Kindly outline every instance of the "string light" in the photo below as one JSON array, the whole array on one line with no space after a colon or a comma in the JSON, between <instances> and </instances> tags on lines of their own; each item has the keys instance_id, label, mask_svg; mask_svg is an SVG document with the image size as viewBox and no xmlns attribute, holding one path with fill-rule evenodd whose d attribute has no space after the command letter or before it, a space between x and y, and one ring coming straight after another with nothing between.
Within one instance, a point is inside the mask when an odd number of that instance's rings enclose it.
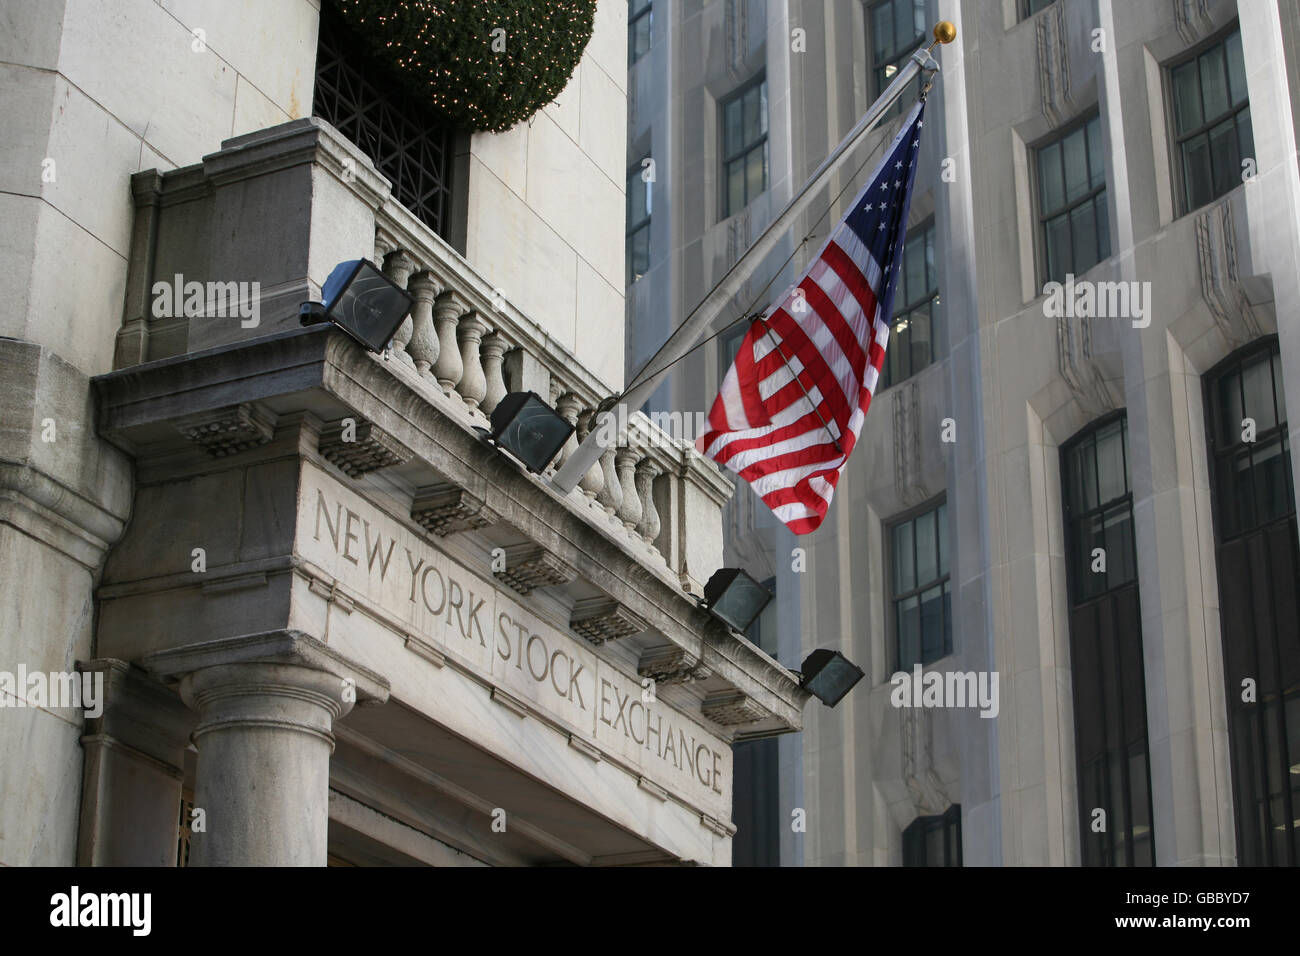
<instances>
[{"instance_id":1,"label":"string light","mask_svg":"<svg viewBox=\"0 0 1300 956\"><path fill-rule=\"evenodd\" d=\"M591 37L597 0L331 0L347 22L405 85L456 126L499 132L518 124L555 99L567 85ZM504 29L504 50L493 50L494 40L498 45Z\"/></svg>"}]
</instances>

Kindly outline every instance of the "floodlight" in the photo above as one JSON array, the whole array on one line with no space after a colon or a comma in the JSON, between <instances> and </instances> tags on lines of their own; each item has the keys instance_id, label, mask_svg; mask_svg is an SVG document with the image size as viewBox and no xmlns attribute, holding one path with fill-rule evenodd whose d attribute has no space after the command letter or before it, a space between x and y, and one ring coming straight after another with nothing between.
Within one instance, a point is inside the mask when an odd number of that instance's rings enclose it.
<instances>
[{"instance_id":1,"label":"floodlight","mask_svg":"<svg viewBox=\"0 0 1300 956\"><path fill-rule=\"evenodd\" d=\"M735 630L744 634L774 595L742 569L724 568L715 572L705 586L702 606L714 616Z\"/></svg>"},{"instance_id":2,"label":"floodlight","mask_svg":"<svg viewBox=\"0 0 1300 956\"><path fill-rule=\"evenodd\" d=\"M496 406L490 416L492 429L489 435L491 441L514 455L532 472L540 473L556 455L575 430L575 426L550 407L534 391L508 393Z\"/></svg>"},{"instance_id":3,"label":"floodlight","mask_svg":"<svg viewBox=\"0 0 1300 956\"><path fill-rule=\"evenodd\" d=\"M809 654L802 664L801 685L830 708L835 706L864 675L863 671L838 652L827 649L818 649Z\"/></svg>"},{"instance_id":4,"label":"floodlight","mask_svg":"<svg viewBox=\"0 0 1300 956\"><path fill-rule=\"evenodd\" d=\"M389 279L371 261L360 259L342 262L334 268L323 286L321 303L307 302L300 307L300 320L304 326L330 321L371 351L382 353L409 312L413 298Z\"/></svg>"}]
</instances>

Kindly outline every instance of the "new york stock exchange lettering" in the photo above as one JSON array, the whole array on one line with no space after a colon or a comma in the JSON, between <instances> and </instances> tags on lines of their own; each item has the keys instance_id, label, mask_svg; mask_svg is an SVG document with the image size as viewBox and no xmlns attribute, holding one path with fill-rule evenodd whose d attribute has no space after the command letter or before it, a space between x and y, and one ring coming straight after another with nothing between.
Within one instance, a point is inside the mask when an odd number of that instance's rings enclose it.
<instances>
[{"instance_id":1,"label":"new york stock exchange lettering","mask_svg":"<svg viewBox=\"0 0 1300 956\"><path fill-rule=\"evenodd\" d=\"M639 765L646 775L667 789L702 798L714 805L730 801L730 747L665 702L643 692L642 684L495 586L429 545L424 538L308 464L300 503L298 551L364 600L401 619L425 639L515 697L568 724L601 749Z\"/></svg>"}]
</instances>

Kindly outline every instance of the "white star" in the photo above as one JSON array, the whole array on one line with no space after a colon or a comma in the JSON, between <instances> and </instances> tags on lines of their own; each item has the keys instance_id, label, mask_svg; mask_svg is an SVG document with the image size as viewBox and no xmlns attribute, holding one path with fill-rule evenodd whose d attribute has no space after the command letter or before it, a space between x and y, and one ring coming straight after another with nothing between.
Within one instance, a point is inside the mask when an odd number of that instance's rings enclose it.
<instances>
[{"instance_id":1,"label":"white star","mask_svg":"<svg viewBox=\"0 0 1300 956\"><path fill-rule=\"evenodd\" d=\"M886 226L886 223L882 221L879 226L879 230L881 231L885 230Z\"/></svg>"},{"instance_id":2,"label":"white star","mask_svg":"<svg viewBox=\"0 0 1300 956\"><path fill-rule=\"evenodd\" d=\"M919 120L918 119L917 126L919 128L923 126L923 121Z\"/></svg>"},{"instance_id":3,"label":"white star","mask_svg":"<svg viewBox=\"0 0 1300 956\"><path fill-rule=\"evenodd\" d=\"M897 188L902 184L899 180L895 180L894 183L894 187Z\"/></svg>"},{"instance_id":4,"label":"white star","mask_svg":"<svg viewBox=\"0 0 1300 956\"><path fill-rule=\"evenodd\" d=\"M873 204L867 202L864 206L864 211L871 211L873 207Z\"/></svg>"},{"instance_id":5,"label":"white star","mask_svg":"<svg viewBox=\"0 0 1300 956\"><path fill-rule=\"evenodd\" d=\"M902 168L903 164L901 160L895 163L895 168Z\"/></svg>"},{"instance_id":6,"label":"white star","mask_svg":"<svg viewBox=\"0 0 1300 956\"><path fill-rule=\"evenodd\" d=\"M881 186L881 190L886 190L888 186L888 185L887 181L882 181Z\"/></svg>"},{"instance_id":7,"label":"white star","mask_svg":"<svg viewBox=\"0 0 1300 956\"><path fill-rule=\"evenodd\" d=\"M915 148L919 146L919 139L915 139L912 144L913 148Z\"/></svg>"}]
</instances>

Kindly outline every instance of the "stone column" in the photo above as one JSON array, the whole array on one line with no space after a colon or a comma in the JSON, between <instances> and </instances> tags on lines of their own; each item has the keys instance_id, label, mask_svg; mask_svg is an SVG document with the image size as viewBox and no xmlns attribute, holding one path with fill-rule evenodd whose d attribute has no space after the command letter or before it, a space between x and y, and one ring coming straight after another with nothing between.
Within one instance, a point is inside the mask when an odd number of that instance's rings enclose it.
<instances>
[{"instance_id":1,"label":"stone column","mask_svg":"<svg viewBox=\"0 0 1300 956\"><path fill-rule=\"evenodd\" d=\"M202 866L322 866L326 864L330 759L334 746L333 721L348 713L356 700L386 700L387 682L357 665L352 665L316 639L296 632L281 632L250 638L234 638L152 654L145 662L149 670L180 677L181 696L199 717L192 737L198 753L194 808L203 812L205 826L191 835L190 865Z\"/></svg>"},{"instance_id":2,"label":"stone column","mask_svg":"<svg viewBox=\"0 0 1300 956\"><path fill-rule=\"evenodd\" d=\"M210 667L191 673L182 682L182 697L200 716L193 737L199 753L194 805L206 814L206 831L192 834L191 866L325 866L327 851L329 759L334 747L333 721L350 710L352 703L343 698L343 681L335 675L292 664L245 663Z\"/></svg>"}]
</instances>

